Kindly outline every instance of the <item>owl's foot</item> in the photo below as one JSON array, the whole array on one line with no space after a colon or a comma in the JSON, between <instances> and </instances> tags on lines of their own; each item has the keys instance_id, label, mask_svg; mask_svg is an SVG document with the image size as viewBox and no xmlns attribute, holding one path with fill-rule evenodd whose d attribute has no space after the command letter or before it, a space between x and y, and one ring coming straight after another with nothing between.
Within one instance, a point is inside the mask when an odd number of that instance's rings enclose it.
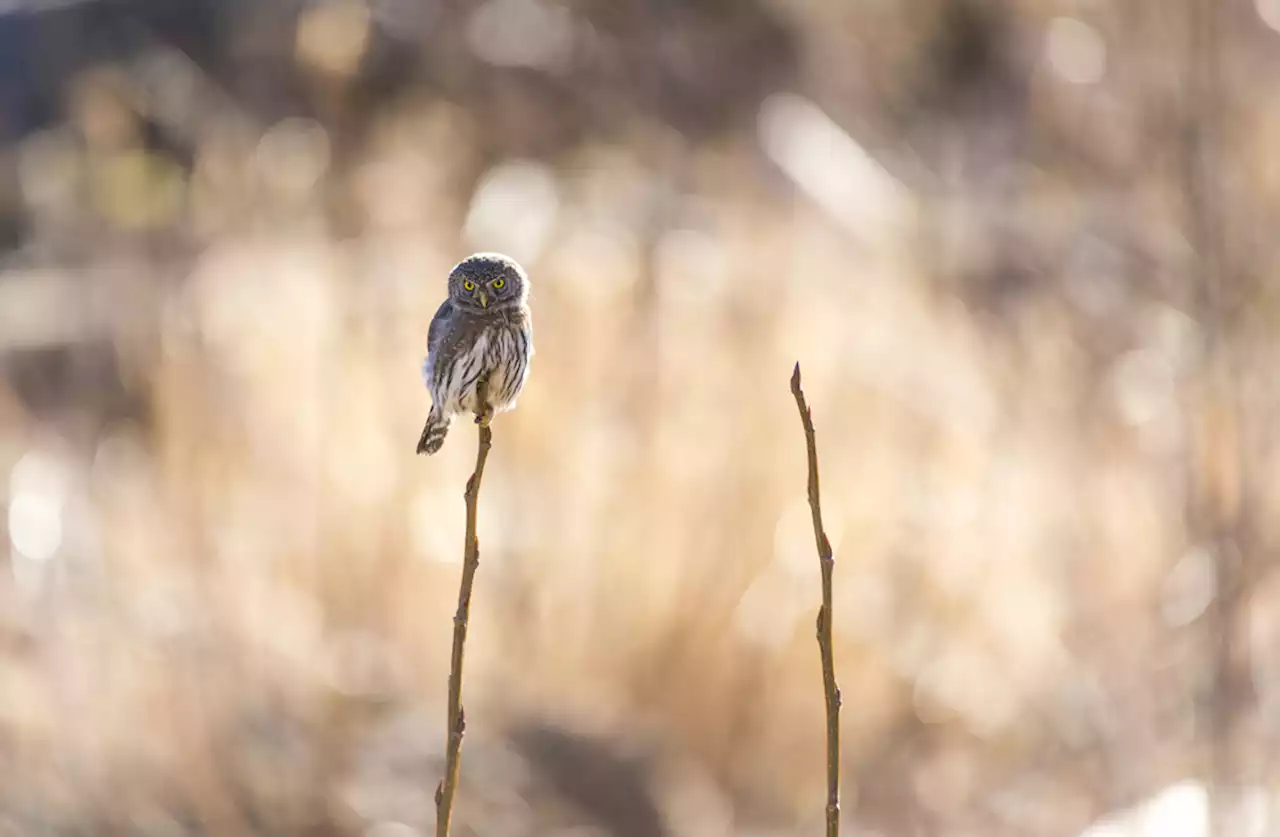
<instances>
[{"instance_id":1,"label":"owl's foot","mask_svg":"<svg viewBox=\"0 0 1280 837\"><path fill-rule=\"evenodd\" d=\"M487 372L480 376L477 382L475 403L480 405L475 412L475 423L482 427L488 427L494 414L493 406L488 400L489 373Z\"/></svg>"}]
</instances>

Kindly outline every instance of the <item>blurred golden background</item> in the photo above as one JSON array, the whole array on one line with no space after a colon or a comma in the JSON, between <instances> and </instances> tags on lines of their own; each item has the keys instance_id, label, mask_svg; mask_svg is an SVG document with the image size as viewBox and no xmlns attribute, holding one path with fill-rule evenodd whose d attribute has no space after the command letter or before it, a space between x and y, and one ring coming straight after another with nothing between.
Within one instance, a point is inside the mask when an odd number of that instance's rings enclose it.
<instances>
[{"instance_id":1,"label":"blurred golden background","mask_svg":"<svg viewBox=\"0 0 1280 837\"><path fill-rule=\"evenodd\" d=\"M820 591L805 494L804 443L787 379L799 359L818 428L827 527L836 546L836 667L844 695L844 832L851 836L1261 837L1280 833L1280 633L1277 270L1280 265L1280 4L1274 0L703 0L78 0L0 1L0 587L0 835L359 835L405 837L431 832L445 725L444 696L474 430L463 421L433 459L412 455L430 400L418 377L427 327L454 263L474 250L503 250L530 270L538 356L518 411L499 417L480 508L481 555L465 675L468 722L455 834L660 837L818 834L824 798L822 686L812 625Z\"/></svg>"}]
</instances>

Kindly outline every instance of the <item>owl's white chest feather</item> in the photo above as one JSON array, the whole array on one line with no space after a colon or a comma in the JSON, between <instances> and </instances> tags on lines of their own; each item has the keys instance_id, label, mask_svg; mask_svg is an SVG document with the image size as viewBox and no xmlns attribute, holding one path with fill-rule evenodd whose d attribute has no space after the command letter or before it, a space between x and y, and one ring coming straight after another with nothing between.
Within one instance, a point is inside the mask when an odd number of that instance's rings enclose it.
<instances>
[{"instance_id":1,"label":"owl's white chest feather","mask_svg":"<svg viewBox=\"0 0 1280 837\"><path fill-rule=\"evenodd\" d=\"M455 413L474 412L478 406L476 398L478 385L478 378L463 388L464 381L460 380L462 373L471 369L479 369L482 377L486 372L491 338L491 329L483 329L468 351L454 364L455 372L453 377L460 378L451 381L446 385L448 389L448 410Z\"/></svg>"},{"instance_id":2,"label":"owl's white chest feather","mask_svg":"<svg viewBox=\"0 0 1280 837\"><path fill-rule=\"evenodd\" d=\"M496 411L501 412L513 408L523 386L528 367L527 360L532 353L532 344L521 337L522 329L517 326L507 326L496 330L492 333L491 356L499 359L492 367L489 387L490 399ZM526 363L517 359L524 353ZM527 353L521 348L527 346Z\"/></svg>"},{"instance_id":3,"label":"owl's white chest feather","mask_svg":"<svg viewBox=\"0 0 1280 837\"><path fill-rule=\"evenodd\" d=\"M500 412L513 408L527 374L527 363L515 363L522 341L518 327L501 326L482 330L472 345L456 359L441 383L440 392L432 392L434 401L442 403L446 413L473 413L478 409L477 394L479 378L488 378L488 399L495 411Z\"/></svg>"}]
</instances>

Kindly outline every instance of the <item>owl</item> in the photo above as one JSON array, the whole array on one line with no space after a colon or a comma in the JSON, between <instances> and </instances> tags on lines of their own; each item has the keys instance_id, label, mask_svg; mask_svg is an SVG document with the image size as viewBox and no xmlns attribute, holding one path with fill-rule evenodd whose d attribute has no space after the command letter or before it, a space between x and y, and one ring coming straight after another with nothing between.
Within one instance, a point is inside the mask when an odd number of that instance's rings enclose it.
<instances>
[{"instance_id":1,"label":"owl","mask_svg":"<svg viewBox=\"0 0 1280 837\"><path fill-rule=\"evenodd\" d=\"M428 328L427 353L422 373L433 404L417 446L417 453L434 454L442 447L454 414L474 412L477 423L487 426L494 414L514 408L528 376L530 360L534 354L531 312L527 304L529 282L524 270L513 260L497 253L476 253L454 266L448 278L448 298L441 304ZM487 381L486 404L478 403L477 392L481 381Z\"/></svg>"}]
</instances>

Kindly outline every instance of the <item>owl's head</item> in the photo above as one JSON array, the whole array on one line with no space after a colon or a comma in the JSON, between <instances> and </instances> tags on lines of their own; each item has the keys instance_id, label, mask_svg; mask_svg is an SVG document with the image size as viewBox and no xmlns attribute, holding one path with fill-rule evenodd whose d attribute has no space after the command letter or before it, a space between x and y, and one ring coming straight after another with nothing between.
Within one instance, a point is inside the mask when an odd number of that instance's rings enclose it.
<instances>
[{"instance_id":1,"label":"owl's head","mask_svg":"<svg viewBox=\"0 0 1280 837\"><path fill-rule=\"evenodd\" d=\"M496 253L477 253L466 258L453 268L449 277L449 297L457 307L476 313L494 313L520 307L525 303L528 291L528 281L525 272L512 258Z\"/></svg>"}]
</instances>

